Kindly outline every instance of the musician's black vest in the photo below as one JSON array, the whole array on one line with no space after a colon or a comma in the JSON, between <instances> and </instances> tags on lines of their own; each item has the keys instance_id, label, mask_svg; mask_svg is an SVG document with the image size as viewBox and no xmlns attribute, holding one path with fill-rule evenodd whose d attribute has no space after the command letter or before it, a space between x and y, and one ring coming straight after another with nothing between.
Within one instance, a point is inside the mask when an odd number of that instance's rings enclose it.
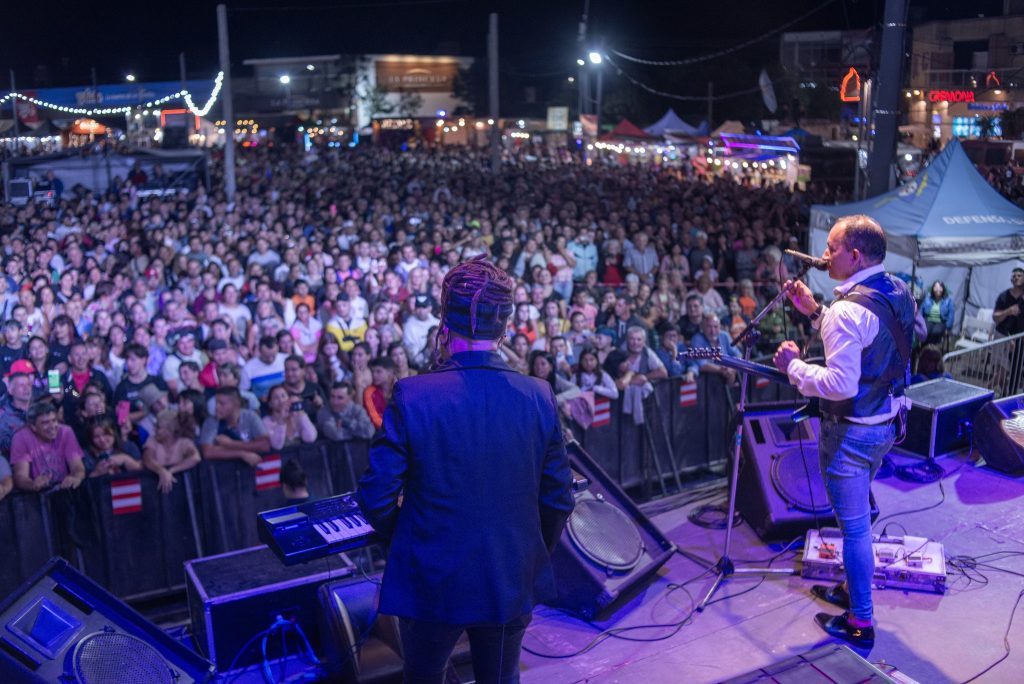
<instances>
[{"instance_id":1,"label":"musician's black vest","mask_svg":"<svg viewBox=\"0 0 1024 684\"><path fill-rule=\"evenodd\" d=\"M820 407L823 413L841 417L868 417L889 413L891 398L902 396L910 376L909 355L905 360L900 353L901 347L908 351L912 339L915 314L915 303L907 285L884 272L871 277L855 286L837 300L855 302L873 312L879 319L879 328L876 337L861 353L861 373L856 396L840 401L821 400ZM904 336L901 340L894 339L894 334Z\"/></svg>"}]
</instances>

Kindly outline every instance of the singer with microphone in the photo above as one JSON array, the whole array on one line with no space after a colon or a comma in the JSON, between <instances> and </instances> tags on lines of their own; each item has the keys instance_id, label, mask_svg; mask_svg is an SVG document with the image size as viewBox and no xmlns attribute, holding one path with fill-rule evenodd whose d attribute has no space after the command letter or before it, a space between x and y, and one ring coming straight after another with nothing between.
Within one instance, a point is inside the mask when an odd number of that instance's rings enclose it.
<instances>
[{"instance_id":1,"label":"singer with microphone","mask_svg":"<svg viewBox=\"0 0 1024 684\"><path fill-rule=\"evenodd\" d=\"M882 460L896 440L898 429L902 429L909 400L903 395L910 378L910 351L916 305L906 284L885 272L886 237L879 224L865 214L840 218L830 231L823 259L786 251L810 266L824 270L840 284L833 289L835 299L828 308L815 302L810 287L799 281L786 283L787 294L795 307L811 319L813 327L821 331L826 366L810 365L800 358L800 348L790 340L780 344L773 361L805 397L819 397L822 414L819 441L819 455L823 480L843 536L843 560L847 577L846 583L831 587L816 585L811 590L816 597L845 610L842 614L817 613L815 620L827 633L862 650L870 650L874 643L871 581L874 569L870 512L870 484Z\"/></svg>"}]
</instances>

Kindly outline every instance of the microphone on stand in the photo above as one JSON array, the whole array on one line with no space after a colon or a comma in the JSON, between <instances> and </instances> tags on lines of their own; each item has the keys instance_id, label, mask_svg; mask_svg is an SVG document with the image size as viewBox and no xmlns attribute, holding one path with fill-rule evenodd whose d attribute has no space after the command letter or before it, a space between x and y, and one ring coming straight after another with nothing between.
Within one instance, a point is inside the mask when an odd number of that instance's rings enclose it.
<instances>
[{"instance_id":1,"label":"microphone on stand","mask_svg":"<svg viewBox=\"0 0 1024 684\"><path fill-rule=\"evenodd\" d=\"M794 250L787 249L783 252L812 268L823 271L827 271L829 264L827 260L802 253Z\"/></svg>"}]
</instances>

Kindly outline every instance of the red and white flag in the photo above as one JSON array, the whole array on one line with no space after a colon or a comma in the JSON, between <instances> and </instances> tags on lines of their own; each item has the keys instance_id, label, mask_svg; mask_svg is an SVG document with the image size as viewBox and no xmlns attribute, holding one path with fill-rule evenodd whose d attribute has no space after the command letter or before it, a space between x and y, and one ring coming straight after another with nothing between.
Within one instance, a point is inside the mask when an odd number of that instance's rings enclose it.
<instances>
[{"instance_id":1,"label":"red and white flag","mask_svg":"<svg viewBox=\"0 0 1024 684\"><path fill-rule=\"evenodd\" d=\"M765 377L759 376L755 378L754 387L759 390L767 388L770 384L770 380Z\"/></svg>"},{"instance_id":2,"label":"red and white flag","mask_svg":"<svg viewBox=\"0 0 1024 684\"><path fill-rule=\"evenodd\" d=\"M697 404L697 385L696 381L691 383L684 383L680 385L679 403L680 407L684 408L695 407Z\"/></svg>"},{"instance_id":3,"label":"red and white flag","mask_svg":"<svg viewBox=\"0 0 1024 684\"><path fill-rule=\"evenodd\" d=\"M594 412L591 427L602 427L610 424L611 406L611 401L605 397L595 397L594 402Z\"/></svg>"},{"instance_id":4,"label":"red and white flag","mask_svg":"<svg viewBox=\"0 0 1024 684\"><path fill-rule=\"evenodd\" d=\"M262 461L256 466L255 479L256 477L256 490L261 491L280 487L281 458L279 454L272 454L263 457Z\"/></svg>"},{"instance_id":5,"label":"red and white flag","mask_svg":"<svg viewBox=\"0 0 1024 684\"><path fill-rule=\"evenodd\" d=\"M119 480L111 482L111 489L112 511L114 515L118 515L141 512L142 508L141 483L140 479L129 479L127 480Z\"/></svg>"}]
</instances>

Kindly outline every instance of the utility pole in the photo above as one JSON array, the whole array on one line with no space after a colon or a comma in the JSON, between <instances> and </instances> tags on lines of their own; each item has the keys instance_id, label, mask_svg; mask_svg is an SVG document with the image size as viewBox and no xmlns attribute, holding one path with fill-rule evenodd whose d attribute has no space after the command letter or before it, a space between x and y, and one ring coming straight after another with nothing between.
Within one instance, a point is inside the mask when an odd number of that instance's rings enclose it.
<instances>
[{"instance_id":1,"label":"utility pole","mask_svg":"<svg viewBox=\"0 0 1024 684\"><path fill-rule=\"evenodd\" d=\"M874 96L873 119L875 134L869 158L867 197L874 197L890 190L891 171L897 144L897 129L904 58L904 44L906 24L907 0L886 0L882 30L881 53Z\"/></svg>"},{"instance_id":2,"label":"utility pole","mask_svg":"<svg viewBox=\"0 0 1024 684\"><path fill-rule=\"evenodd\" d=\"M225 4L218 4L217 9L218 35L220 66L224 75L221 94L223 115L225 120L225 134L227 138L224 150L224 170L225 190L228 202L233 202L236 193L234 120L230 67L227 17Z\"/></svg>"},{"instance_id":3,"label":"utility pole","mask_svg":"<svg viewBox=\"0 0 1024 684\"><path fill-rule=\"evenodd\" d=\"M500 171L500 131L499 108L498 23L498 13L490 13L489 18L488 51L489 85L489 104L490 116L494 123L490 128L491 171L496 174Z\"/></svg>"},{"instance_id":4,"label":"utility pole","mask_svg":"<svg viewBox=\"0 0 1024 684\"><path fill-rule=\"evenodd\" d=\"M584 7L583 14L578 26L577 47L577 59L583 58L584 63L579 65L577 78L578 100L578 113L579 117L586 113L588 106L587 101L589 97L589 71L585 61L589 8L590 0L584 0Z\"/></svg>"},{"instance_id":5,"label":"utility pole","mask_svg":"<svg viewBox=\"0 0 1024 684\"><path fill-rule=\"evenodd\" d=\"M12 97L13 124L16 141L20 136L20 123L19 125L17 106L18 102L18 98ZM12 93L17 92L15 77L15 73L13 69L10 69L10 77L11 91ZM17 148L17 141L15 144L15 151Z\"/></svg>"},{"instance_id":6,"label":"utility pole","mask_svg":"<svg viewBox=\"0 0 1024 684\"><path fill-rule=\"evenodd\" d=\"M713 81L709 81L707 91L707 121L709 134L714 129L713 122L713 108L714 94Z\"/></svg>"}]
</instances>

